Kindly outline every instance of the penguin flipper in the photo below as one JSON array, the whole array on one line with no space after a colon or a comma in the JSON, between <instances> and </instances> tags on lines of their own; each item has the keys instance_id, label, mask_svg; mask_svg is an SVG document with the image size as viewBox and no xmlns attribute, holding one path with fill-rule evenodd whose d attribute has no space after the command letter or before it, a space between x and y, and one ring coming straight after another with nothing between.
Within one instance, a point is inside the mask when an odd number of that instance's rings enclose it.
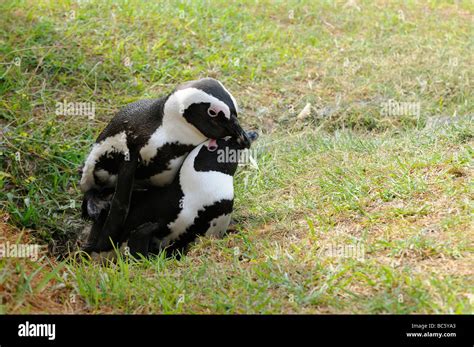
<instances>
[{"instance_id":1,"label":"penguin flipper","mask_svg":"<svg viewBox=\"0 0 474 347\"><path fill-rule=\"evenodd\" d=\"M128 214L130 206L130 202L133 188L135 173L138 163L138 152L130 150L130 160L123 162L119 171L115 187L115 192L112 199L108 215L104 223L102 231L97 239L96 248L101 251L107 251L112 249L112 244L118 242L122 229Z\"/></svg>"},{"instance_id":2,"label":"penguin flipper","mask_svg":"<svg viewBox=\"0 0 474 347\"><path fill-rule=\"evenodd\" d=\"M141 225L130 233L130 236L128 242L128 246L130 250L131 255L137 258L140 253L144 258L148 256L149 245L153 234L157 232L159 228L159 224L157 223L148 222Z\"/></svg>"}]
</instances>

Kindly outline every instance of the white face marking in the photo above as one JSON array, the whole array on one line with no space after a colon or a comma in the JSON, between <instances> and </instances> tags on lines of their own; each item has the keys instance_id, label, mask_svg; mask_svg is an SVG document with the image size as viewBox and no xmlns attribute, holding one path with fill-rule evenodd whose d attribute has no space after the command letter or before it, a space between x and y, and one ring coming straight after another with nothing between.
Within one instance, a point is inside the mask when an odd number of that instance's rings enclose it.
<instances>
[{"instance_id":1,"label":"white face marking","mask_svg":"<svg viewBox=\"0 0 474 347\"><path fill-rule=\"evenodd\" d=\"M233 96L225 87L220 81L217 81L220 85L226 92L230 97L234 105L234 107L237 113L239 113L239 111L240 111L236 100Z\"/></svg>"},{"instance_id":2,"label":"white face marking","mask_svg":"<svg viewBox=\"0 0 474 347\"><path fill-rule=\"evenodd\" d=\"M195 103L210 103L215 109L223 111L227 118L230 118L230 111L228 106L218 99L196 88L187 88L182 90L178 90L169 97L164 106L164 111L163 124L154 132L145 146L141 148L140 155L145 165L157 155L157 149L166 144L177 142L181 144L191 145L195 146L202 142L207 138L203 134L183 117L184 111L191 105Z\"/></svg>"},{"instance_id":3,"label":"white face marking","mask_svg":"<svg viewBox=\"0 0 474 347\"><path fill-rule=\"evenodd\" d=\"M122 132L110 137L109 137L98 143L94 144L92 150L87 158L84 166L80 184L81 191L85 192L96 186L93 175L95 166L97 162L102 155L114 152L123 154L128 153L127 141L125 132ZM105 179L106 171L102 169L101 178ZM115 181L109 179L109 184Z\"/></svg>"},{"instance_id":4,"label":"white face marking","mask_svg":"<svg viewBox=\"0 0 474 347\"><path fill-rule=\"evenodd\" d=\"M210 108L214 108L222 111L227 119L230 119L230 110L227 104L213 96L199 89L191 87L179 90L173 94L170 98L175 98L179 106L178 109L182 115L187 108L193 104L206 103L210 103ZM165 105L165 114L166 112L166 103Z\"/></svg>"},{"instance_id":5,"label":"white face marking","mask_svg":"<svg viewBox=\"0 0 474 347\"><path fill-rule=\"evenodd\" d=\"M180 171L180 182L184 196L182 200L182 209L177 218L167 226L170 228L171 234L161 240L162 247L168 245L170 241L174 240L184 233L189 226L192 225L200 210L204 210L204 206L209 206L220 200L233 200L233 176L215 171L210 171L202 172L194 170L194 161L202 146L207 145L209 141L208 141L195 148L188 156L184 162Z\"/></svg>"}]
</instances>

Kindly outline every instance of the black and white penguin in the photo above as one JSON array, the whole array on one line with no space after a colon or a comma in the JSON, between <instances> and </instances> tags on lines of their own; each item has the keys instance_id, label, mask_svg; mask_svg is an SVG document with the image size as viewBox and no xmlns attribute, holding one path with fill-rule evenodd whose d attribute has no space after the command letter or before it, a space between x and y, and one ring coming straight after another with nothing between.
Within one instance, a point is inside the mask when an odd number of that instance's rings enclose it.
<instances>
[{"instance_id":1,"label":"black and white penguin","mask_svg":"<svg viewBox=\"0 0 474 347\"><path fill-rule=\"evenodd\" d=\"M171 184L165 187L157 187L134 191L132 195L130 210L121 233L121 243L127 242L129 248L132 255L141 254L146 256L150 253L155 254L166 248L169 252L177 250L184 250L200 236L222 237L230 222L234 199L233 177L237 168L239 155L243 149L242 145L233 138L208 140L196 147L185 159L179 173ZM101 217L94 222L89 242L94 242L95 235L101 228ZM258 135L254 132L248 132L249 141L255 140Z\"/></svg>"},{"instance_id":2,"label":"black and white penguin","mask_svg":"<svg viewBox=\"0 0 474 347\"><path fill-rule=\"evenodd\" d=\"M95 251L111 249L109 238L117 240L121 227L127 216L132 188L138 186L165 186L172 182L186 155L197 145L208 139L215 139L230 136L236 138L241 146L248 147L251 142L237 120L238 107L236 100L218 80L207 78L198 80L179 85L170 95L159 99L143 100L130 104L120 110L98 137L83 166L80 186L84 196L82 208L84 218L97 219L104 208L104 202L101 198L101 194L113 192L113 198L110 204L110 210L103 227L103 231L94 244L88 244L84 250Z\"/></svg>"}]
</instances>

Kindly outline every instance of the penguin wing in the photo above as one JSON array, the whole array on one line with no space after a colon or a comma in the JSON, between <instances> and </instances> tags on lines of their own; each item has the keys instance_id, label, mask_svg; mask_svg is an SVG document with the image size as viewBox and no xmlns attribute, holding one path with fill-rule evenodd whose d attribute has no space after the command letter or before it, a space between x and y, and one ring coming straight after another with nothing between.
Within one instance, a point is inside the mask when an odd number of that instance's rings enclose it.
<instances>
[{"instance_id":1,"label":"penguin wing","mask_svg":"<svg viewBox=\"0 0 474 347\"><path fill-rule=\"evenodd\" d=\"M97 138L96 143L102 142L107 138L125 131L127 135L127 143L130 145L135 143L139 147L144 145L155 130L161 126L163 118L162 109L163 109L164 99L148 99L146 100L141 100L127 105L118 112L112 119L106 127Z\"/></svg>"}]
</instances>

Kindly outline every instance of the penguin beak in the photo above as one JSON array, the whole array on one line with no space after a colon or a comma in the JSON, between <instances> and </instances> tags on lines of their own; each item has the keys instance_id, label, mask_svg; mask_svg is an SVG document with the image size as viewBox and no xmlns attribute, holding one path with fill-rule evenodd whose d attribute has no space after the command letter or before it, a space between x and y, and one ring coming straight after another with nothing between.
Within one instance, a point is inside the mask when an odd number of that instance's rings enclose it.
<instances>
[{"instance_id":1,"label":"penguin beak","mask_svg":"<svg viewBox=\"0 0 474 347\"><path fill-rule=\"evenodd\" d=\"M244 148L250 148L251 142L246 133L244 132L237 138L237 142Z\"/></svg>"},{"instance_id":2,"label":"penguin beak","mask_svg":"<svg viewBox=\"0 0 474 347\"><path fill-rule=\"evenodd\" d=\"M237 139L237 143L244 148L250 148L251 142L251 141L247 134L241 127L237 119L234 115L232 115L230 120L231 124L230 127L231 127L230 131L232 135L230 135L234 137Z\"/></svg>"},{"instance_id":3,"label":"penguin beak","mask_svg":"<svg viewBox=\"0 0 474 347\"><path fill-rule=\"evenodd\" d=\"M259 135L257 131L251 130L252 131L247 131L246 134L248 138L249 138L252 143L258 139Z\"/></svg>"}]
</instances>

